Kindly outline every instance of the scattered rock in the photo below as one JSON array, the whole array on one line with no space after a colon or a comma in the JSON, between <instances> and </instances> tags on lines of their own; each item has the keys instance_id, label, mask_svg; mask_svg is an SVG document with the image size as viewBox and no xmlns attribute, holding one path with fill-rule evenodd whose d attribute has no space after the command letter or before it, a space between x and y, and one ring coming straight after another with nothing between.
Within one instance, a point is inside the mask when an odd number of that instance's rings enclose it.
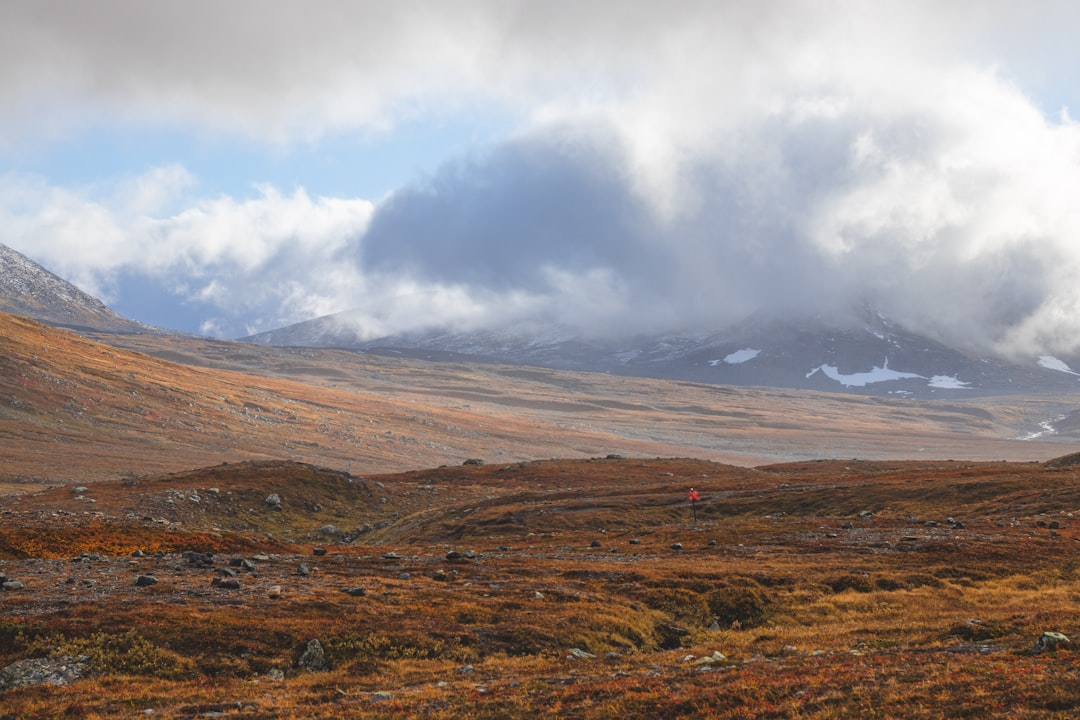
<instances>
[{"instance_id":1,"label":"scattered rock","mask_svg":"<svg viewBox=\"0 0 1080 720\"><path fill-rule=\"evenodd\" d=\"M145 554L141 549L137 549L131 553L131 557L136 558L140 558L145 557Z\"/></svg>"},{"instance_id":2,"label":"scattered rock","mask_svg":"<svg viewBox=\"0 0 1080 720\"><path fill-rule=\"evenodd\" d=\"M239 580L232 578L224 578L216 577L211 582L212 586L222 589L231 590L238 590L241 586Z\"/></svg>"},{"instance_id":3,"label":"scattered rock","mask_svg":"<svg viewBox=\"0 0 1080 720\"><path fill-rule=\"evenodd\" d=\"M470 674L474 672L474 668L470 663L458 668L458 672L462 674Z\"/></svg>"},{"instance_id":4,"label":"scattered rock","mask_svg":"<svg viewBox=\"0 0 1080 720\"><path fill-rule=\"evenodd\" d=\"M56 686L66 685L89 674L89 659L85 656L72 657L24 659L0 669L0 691L17 687L41 684L50 684Z\"/></svg>"},{"instance_id":5,"label":"scattered rock","mask_svg":"<svg viewBox=\"0 0 1080 720\"><path fill-rule=\"evenodd\" d=\"M383 559L390 560L400 560L401 556L396 553L391 551L385 553L381 556Z\"/></svg>"},{"instance_id":6,"label":"scattered rock","mask_svg":"<svg viewBox=\"0 0 1080 720\"><path fill-rule=\"evenodd\" d=\"M327 555L327 549L320 547L313 547L312 552L313 556L317 557L321 557Z\"/></svg>"},{"instance_id":7,"label":"scattered rock","mask_svg":"<svg viewBox=\"0 0 1080 720\"><path fill-rule=\"evenodd\" d=\"M683 548L682 544L678 542L670 544L671 549L676 550L682 550Z\"/></svg>"},{"instance_id":8,"label":"scattered rock","mask_svg":"<svg viewBox=\"0 0 1080 720\"><path fill-rule=\"evenodd\" d=\"M84 486L76 486L71 488L71 493L76 495L80 495L86 493L88 489Z\"/></svg>"},{"instance_id":9,"label":"scattered rock","mask_svg":"<svg viewBox=\"0 0 1080 720\"><path fill-rule=\"evenodd\" d=\"M398 578L401 580L410 580L411 578L411 574L407 572L403 572L399 574Z\"/></svg>"},{"instance_id":10,"label":"scattered rock","mask_svg":"<svg viewBox=\"0 0 1080 720\"><path fill-rule=\"evenodd\" d=\"M701 666L710 666L718 664L726 663L728 659L724 654L719 651L715 651L711 656L700 657L693 661L694 665Z\"/></svg>"},{"instance_id":11,"label":"scattered rock","mask_svg":"<svg viewBox=\"0 0 1080 720\"><path fill-rule=\"evenodd\" d=\"M593 540L590 544L591 549L592 548L600 548L602 543L598 540Z\"/></svg>"},{"instance_id":12,"label":"scattered rock","mask_svg":"<svg viewBox=\"0 0 1080 720\"><path fill-rule=\"evenodd\" d=\"M324 649L321 643L316 637L309 641L297 662L297 666L310 672L319 672L328 670L329 668L326 658Z\"/></svg>"},{"instance_id":13,"label":"scattered rock","mask_svg":"<svg viewBox=\"0 0 1080 720\"><path fill-rule=\"evenodd\" d=\"M1049 631L1045 631L1036 641L1034 647L1034 652L1039 653L1057 650L1063 646L1071 644L1071 640L1065 635L1059 632Z\"/></svg>"},{"instance_id":14,"label":"scattered rock","mask_svg":"<svg viewBox=\"0 0 1080 720\"><path fill-rule=\"evenodd\" d=\"M214 563L214 558L213 553L202 553L190 551L186 551L182 553L182 558L190 564L196 567L201 568L213 567Z\"/></svg>"},{"instance_id":15,"label":"scattered rock","mask_svg":"<svg viewBox=\"0 0 1080 720\"><path fill-rule=\"evenodd\" d=\"M282 589L280 585L276 585L269 588L268 593L268 597L271 599L280 599L282 595Z\"/></svg>"},{"instance_id":16,"label":"scattered rock","mask_svg":"<svg viewBox=\"0 0 1080 720\"><path fill-rule=\"evenodd\" d=\"M369 697L369 701L373 703L383 702L392 700L396 697L393 693L385 691L378 691L373 693Z\"/></svg>"},{"instance_id":17,"label":"scattered rock","mask_svg":"<svg viewBox=\"0 0 1080 720\"><path fill-rule=\"evenodd\" d=\"M158 579L152 575L148 574L141 574L135 577L134 584L139 587L146 587L158 583Z\"/></svg>"},{"instance_id":18,"label":"scattered rock","mask_svg":"<svg viewBox=\"0 0 1080 720\"><path fill-rule=\"evenodd\" d=\"M353 597L361 597L366 595L366 588L357 586L359 587L343 588L341 591Z\"/></svg>"},{"instance_id":19,"label":"scattered rock","mask_svg":"<svg viewBox=\"0 0 1080 720\"><path fill-rule=\"evenodd\" d=\"M305 563L300 563L296 573L298 576L305 577L309 576L311 573L309 566Z\"/></svg>"},{"instance_id":20,"label":"scattered rock","mask_svg":"<svg viewBox=\"0 0 1080 720\"><path fill-rule=\"evenodd\" d=\"M479 466L484 465L485 461L483 459L473 458L469 458L464 461L462 465L469 466Z\"/></svg>"},{"instance_id":21,"label":"scattered rock","mask_svg":"<svg viewBox=\"0 0 1080 720\"><path fill-rule=\"evenodd\" d=\"M571 657L581 659L593 659L597 656L588 652L578 648L571 648L569 651L568 657Z\"/></svg>"},{"instance_id":22,"label":"scattered rock","mask_svg":"<svg viewBox=\"0 0 1080 720\"><path fill-rule=\"evenodd\" d=\"M282 501L280 497L277 493L273 493L268 495L264 502L271 510L280 511L282 508Z\"/></svg>"},{"instance_id":23,"label":"scattered rock","mask_svg":"<svg viewBox=\"0 0 1080 720\"><path fill-rule=\"evenodd\" d=\"M344 532L334 525L332 524L328 524L319 528L318 533L323 536L338 539L344 535Z\"/></svg>"},{"instance_id":24,"label":"scattered rock","mask_svg":"<svg viewBox=\"0 0 1080 720\"><path fill-rule=\"evenodd\" d=\"M629 544L635 545L639 545L641 542L641 540L637 538L633 538L629 540Z\"/></svg>"}]
</instances>

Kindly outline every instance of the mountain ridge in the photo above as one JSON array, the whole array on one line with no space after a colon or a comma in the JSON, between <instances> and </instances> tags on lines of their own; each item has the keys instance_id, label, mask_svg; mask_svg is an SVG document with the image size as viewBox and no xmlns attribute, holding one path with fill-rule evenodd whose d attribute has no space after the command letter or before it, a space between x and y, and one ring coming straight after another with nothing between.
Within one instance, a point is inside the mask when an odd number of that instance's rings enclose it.
<instances>
[{"instance_id":1,"label":"mountain ridge","mask_svg":"<svg viewBox=\"0 0 1080 720\"><path fill-rule=\"evenodd\" d=\"M26 317L52 325L81 330L85 329L119 333L164 333L161 329L127 318L115 312L98 299L80 289L27 257L0 242L0 311Z\"/></svg>"},{"instance_id":2,"label":"mountain ridge","mask_svg":"<svg viewBox=\"0 0 1080 720\"><path fill-rule=\"evenodd\" d=\"M594 339L558 327L528 334L512 331L481 330L468 332L434 329L365 340L349 322L350 313L338 313L240 339L248 343L279 346L332 347L414 359L489 362L723 385L780 387L867 395L923 398L1070 392L1080 391L1080 377L1072 368L1080 365L1077 359L1045 356L1028 363L974 355L910 331L881 316L869 314L859 323L833 324L818 318L754 318L716 333L641 336L627 340Z\"/></svg>"}]
</instances>

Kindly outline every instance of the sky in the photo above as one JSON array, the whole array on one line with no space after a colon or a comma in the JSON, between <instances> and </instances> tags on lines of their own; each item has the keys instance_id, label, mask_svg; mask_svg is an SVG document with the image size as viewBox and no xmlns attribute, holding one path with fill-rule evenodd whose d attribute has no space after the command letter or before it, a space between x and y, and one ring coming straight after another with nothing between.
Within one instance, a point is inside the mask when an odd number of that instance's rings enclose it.
<instances>
[{"instance_id":1,"label":"sky","mask_svg":"<svg viewBox=\"0 0 1080 720\"><path fill-rule=\"evenodd\" d=\"M778 2L611 0L365 1L283 1L6 0L0 7L0 240L135 319L178 330L232 339L344 310L367 338L423 328L562 327L587 335L714 332L750 317L849 317L870 311L954 345L1026 357L1080 352L1080 129L1072 115L1080 105L1080 4L1064 1L789 0Z\"/></svg>"}]
</instances>

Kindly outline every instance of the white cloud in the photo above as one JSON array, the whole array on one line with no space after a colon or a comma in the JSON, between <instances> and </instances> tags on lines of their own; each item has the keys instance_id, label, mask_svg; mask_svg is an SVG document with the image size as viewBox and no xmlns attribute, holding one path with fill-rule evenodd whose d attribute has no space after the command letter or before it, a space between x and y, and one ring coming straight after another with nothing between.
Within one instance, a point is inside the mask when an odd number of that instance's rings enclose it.
<instances>
[{"instance_id":1,"label":"white cloud","mask_svg":"<svg viewBox=\"0 0 1080 720\"><path fill-rule=\"evenodd\" d=\"M0 218L0 234L10 246L33 257L57 273L106 300L117 300L125 273L155 278L162 293L173 292L176 304L188 300L204 303L221 316L211 319L207 327L236 328L237 317L254 316L262 323L296 322L310 316L347 309L355 300L356 269L339 261L337 255L365 231L374 207L370 201L310 197L301 188L288 195L265 185L254 198L190 198L187 208L172 214L147 212L174 207L179 194L186 196L195 181L180 167L154 169L140 177L123 179L110 188L100 187L77 190L49 187L44 181L9 175L0 180Z\"/></svg>"},{"instance_id":2,"label":"white cloud","mask_svg":"<svg viewBox=\"0 0 1080 720\"><path fill-rule=\"evenodd\" d=\"M1080 99L1068 79L1079 55L1068 31L1080 22L1080 5L1065 3L858 1L729 3L691 0L675 8L650 0L598 3L512 1L291 4L276 2L8 2L0 12L0 138L0 151L105 124L246 138L296 149L334 133L364 132L460 109L501 109L520 120L515 136L400 189L383 201L322 197L261 185L251 197L203 197L181 161L123 181L71 188L17 174L0 179L0 238L105 297L118 292L125 273L143 273L215 309L206 327L259 329L359 304L367 332L391 332L438 321L477 324L529 315L609 330L714 327L752 312L834 312L866 302L914 329L1006 352L1071 352L1080 348L1080 215L1074 195L1080 184L1080 129L1061 108Z\"/></svg>"}]
</instances>

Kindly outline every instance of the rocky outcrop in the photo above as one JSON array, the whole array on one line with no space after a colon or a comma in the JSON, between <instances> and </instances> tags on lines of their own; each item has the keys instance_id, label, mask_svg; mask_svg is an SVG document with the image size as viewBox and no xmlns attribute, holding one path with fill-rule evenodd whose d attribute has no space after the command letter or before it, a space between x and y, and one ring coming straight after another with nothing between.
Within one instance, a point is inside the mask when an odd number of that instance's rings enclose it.
<instances>
[{"instance_id":1,"label":"rocky outcrop","mask_svg":"<svg viewBox=\"0 0 1080 720\"><path fill-rule=\"evenodd\" d=\"M89 674L89 659L85 656L73 657L27 659L18 661L0 670L0 691L28 685L47 684L58 686L66 685Z\"/></svg>"}]
</instances>

